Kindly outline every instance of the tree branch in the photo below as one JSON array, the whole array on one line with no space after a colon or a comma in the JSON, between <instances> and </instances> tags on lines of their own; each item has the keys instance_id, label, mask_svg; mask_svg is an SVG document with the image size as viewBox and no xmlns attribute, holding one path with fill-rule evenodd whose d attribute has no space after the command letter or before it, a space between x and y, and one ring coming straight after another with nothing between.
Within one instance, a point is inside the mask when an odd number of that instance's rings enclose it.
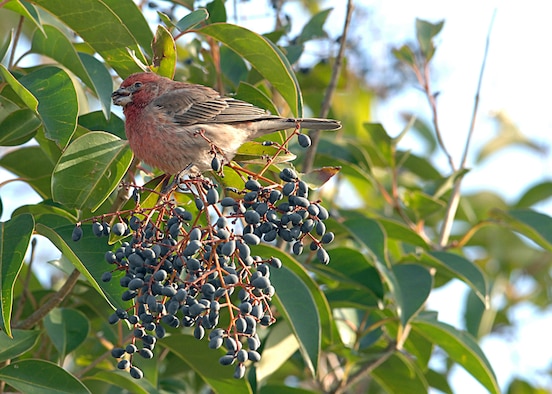
<instances>
[{"instance_id":1,"label":"tree branch","mask_svg":"<svg viewBox=\"0 0 552 394\"><path fill-rule=\"evenodd\" d=\"M460 167L461 170L465 168L468 153L471 140L475 127L475 123L478 111L480 94L483 77L490 44L490 37L496 14L496 8L493 13L487 34L485 48L482 62L474 101L474 105L469 129L461 160ZM449 201L440 233L438 245L443 248L447 245L451 232L454 220L458 207L460 199L460 193L462 177L459 177L454 184L450 200Z\"/></svg>"},{"instance_id":2,"label":"tree branch","mask_svg":"<svg viewBox=\"0 0 552 394\"><path fill-rule=\"evenodd\" d=\"M76 268L67 278L62 287L47 301L28 317L24 320L16 324L15 328L20 329L28 329L32 327L62 302L71 291L77 282L79 277L80 273Z\"/></svg>"},{"instance_id":3,"label":"tree branch","mask_svg":"<svg viewBox=\"0 0 552 394\"><path fill-rule=\"evenodd\" d=\"M333 95L337 85L338 78L341 72L348 33L352 17L354 7L353 6L352 0L348 0L346 16L340 42L339 50L335 60L330 81L326 90L324 99L318 116L322 118L326 118L330 108ZM320 130L314 130L309 132L312 144L306 153L303 165L303 172L307 173L312 170L313 164L320 138Z\"/></svg>"}]
</instances>

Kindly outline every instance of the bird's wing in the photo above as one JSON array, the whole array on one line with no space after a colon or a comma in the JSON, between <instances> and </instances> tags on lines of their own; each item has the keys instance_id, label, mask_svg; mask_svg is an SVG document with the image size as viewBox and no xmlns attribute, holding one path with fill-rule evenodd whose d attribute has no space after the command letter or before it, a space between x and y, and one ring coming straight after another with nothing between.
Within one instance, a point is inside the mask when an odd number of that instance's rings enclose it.
<instances>
[{"instance_id":1,"label":"bird's wing","mask_svg":"<svg viewBox=\"0 0 552 394\"><path fill-rule=\"evenodd\" d=\"M176 123L183 125L188 125L212 123L223 123L244 122L273 117L268 112L249 103L231 98L226 97L222 97L213 89L199 85L192 85L191 86L173 90L163 94L153 101L153 105L164 111L173 118Z\"/></svg>"}]
</instances>

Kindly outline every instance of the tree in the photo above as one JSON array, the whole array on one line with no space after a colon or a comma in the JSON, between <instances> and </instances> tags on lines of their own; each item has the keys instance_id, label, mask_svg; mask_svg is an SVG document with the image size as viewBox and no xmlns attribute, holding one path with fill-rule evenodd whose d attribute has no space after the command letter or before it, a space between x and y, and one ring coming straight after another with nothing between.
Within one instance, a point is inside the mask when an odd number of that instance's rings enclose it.
<instances>
[{"instance_id":1,"label":"tree","mask_svg":"<svg viewBox=\"0 0 552 394\"><path fill-rule=\"evenodd\" d=\"M327 37L323 27L330 10L316 12L295 39L289 40L284 25L264 37L226 21L226 8L220 0L195 9L192 1L173 1L170 8L158 13L160 23L153 35L141 9L129 0L76 2L69 10L64 2L14 0L0 3L20 25L1 45L0 144L14 147L0 159L0 165L31 186L43 199L40 203L19 207L1 227L2 300L0 380L19 391L56 389L71 392L109 392L114 385L132 392L197 391L206 386L217 392L425 392L431 387L450 393L446 371L435 371L427 365L438 346L452 363L459 363L490 392L500 392L491 366L476 340L501 322L487 323L492 287L485 275L485 261L471 259L464 253L467 245L483 246L487 258L509 259L492 248L499 241L518 253L549 259L543 251L521 241L511 230L518 231L548 251L552 246L546 228L551 218L527 209L541 198L544 185L530 191L512 208L494 196L460 196L460 184L466 172L464 161L440 172L429 160L398 148L398 143L413 123L394 139L379 124L365 122L370 93L361 78L343 64L348 22L336 50L309 70L294 72L306 42ZM146 68L168 77L213 86L273 112L301 116L305 108L343 121L343 130L335 134L274 133L263 142L245 144L233 164L200 180L189 179L172 184L172 194L167 194L163 175L136 164L125 140L124 121L111 110L114 81ZM453 279L462 280L471 290L466 313L468 333L439 321L437 314L424 308L429 293ZM418 47L404 46L394 51L398 59L413 70L436 111L428 71L435 48L433 40L444 24L417 21ZM66 274L55 290L42 287L23 258L28 247L37 245L33 233L49 238L62 254L60 270ZM445 152L437 122L426 138ZM27 33L31 48L18 61L13 56ZM286 376L297 376L300 388L283 387ZM19 66L30 53L42 55L29 66ZM456 233L451 225L462 224Z\"/></svg>"}]
</instances>

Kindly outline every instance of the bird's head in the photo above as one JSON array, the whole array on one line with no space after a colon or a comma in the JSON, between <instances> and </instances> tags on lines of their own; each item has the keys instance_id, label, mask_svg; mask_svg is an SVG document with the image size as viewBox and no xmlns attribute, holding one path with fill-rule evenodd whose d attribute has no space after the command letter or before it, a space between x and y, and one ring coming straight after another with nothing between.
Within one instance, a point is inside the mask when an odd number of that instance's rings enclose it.
<instances>
[{"instance_id":1,"label":"bird's head","mask_svg":"<svg viewBox=\"0 0 552 394\"><path fill-rule=\"evenodd\" d=\"M148 103L151 99L151 97L156 95L161 77L156 74L144 72L142 73L132 74L124 80L119 88L112 93L112 100L115 105L119 105L125 107L131 103L138 105L142 103Z\"/></svg>"}]
</instances>

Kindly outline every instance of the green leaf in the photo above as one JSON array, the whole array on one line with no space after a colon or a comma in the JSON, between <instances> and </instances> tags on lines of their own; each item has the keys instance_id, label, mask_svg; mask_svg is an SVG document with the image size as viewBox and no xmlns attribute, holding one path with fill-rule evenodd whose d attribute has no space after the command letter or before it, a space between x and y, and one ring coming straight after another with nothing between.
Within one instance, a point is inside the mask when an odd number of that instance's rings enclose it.
<instances>
[{"instance_id":1,"label":"green leaf","mask_svg":"<svg viewBox=\"0 0 552 394\"><path fill-rule=\"evenodd\" d=\"M174 334L165 338L157 344L173 353L183 361L201 377L211 388L215 393L226 394L233 394L252 393L252 389L246 379L233 379L233 368L220 365L218 359L226 353L221 349L215 350L209 349L204 341L199 341L191 335Z\"/></svg>"},{"instance_id":2,"label":"green leaf","mask_svg":"<svg viewBox=\"0 0 552 394\"><path fill-rule=\"evenodd\" d=\"M410 66L414 66L416 63L416 58L413 50L406 44L397 49L395 47L392 51L393 55L400 61Z\"/></svg>"},{"instance_id":3,"label":"green leaf","mask_svg":"<svg viewBox=\"0 0 552 394\"><path fill-rule=\"evenodd\" d=\"M11 43L13 36L13 30L12 28L2 44L0 44L0 63L3 60L11 44Z\"/></svg>"},{"instance_id":4,"label":"green leaf","mask_svg":"<svg viewBox=\"0 0 552 394\"><path fill-rule=\"evenodd\" d=\"M428 270L421 266L416 264L402 264L391 267L398 287L391 290L391 291L397 303L398 315L404 328L418 313L423 307L431 291L433 284L433 279Z\"/></svg>"},{"instance_id":5,"label":"green leaf","mask_svg":"<svg viewBox=\"0 0 552 394\"><path fill-rule=\"evenodd\" d=\"M77 379L67 371L53 363L48 361L32 359L27 359L14 362L0 369L0 380L5 382L19 391L26 393L70 394L90 394L90 391Z\"/></svg>"},{"instance_id":6,"label":"green leaf","mask_svg":"<svg viewBox=\"0 0 552 394\"><path fill-rule=\"evenodd\" d=\"M234 25L222 23L216 23L198 29L197 32L214 38L226 45L231 49L250 62L251 66L254 68L277 89L290 107L291 111L296 115L302 114L302 98L298 84L291 66L285 57L278 48L264 37L244 28Z\"/></svg>"},{"instance_id":7,"label":"green leaf","mask_svg":"<svg viewBox=\"0 0 552 394\"><path fill-rule=\"evenodd\" d=\"M437 268L437 273L446 275L450 277L459 279L466 283L477 295L484 304L488 305L489 300L488 287L484 276L479 267L462 256L453 253L436 251L426 254L422 254L421 261L425 265Z\"/></svg>"},{"instance_id":8,"label":"green leaf","mask_svg":"<svg viewBox=\"0 0 552 394\"><path fill-rule=\"evenodd\" d=\"M333 10L330 8L319 12L312 17L304 26L297 40L301 43L314 39L327 37L327 33L324 31L323 27L327 19L329 14Z\"/></svg>"},{"instance_id":9,"label":"green leaf","mask_svg":"<svg viewBox=\"0 0 552 394\"><path fill-rule=\"evenodd\" d=\"M406 190L403 196L403 201L405 205L414 215L417 221L424 219L433 214L440 212L446 207L446 203L419 190Z\"/></svg>"},{"instance_id":10,"label":"green leaf","mask_svg":"<svg viewBox=\"0 0 552 394\"><path fill-rule=\"evenodd\" d=\"M10 337L12 337L11 328L11 316L13 305L13 292L16 280L24 262L25 253L26 253L34 227L34 221L32 216L28 214L24 214L13 218L5 222L0 222L0 294L1 298L0 303L0 328Z\"/></svg>"},{"instance_id":11,"label":"green leaf","mask_svg":"<svg viewBox=\"0 0 552 394\"><path fill-rule=\"evenodd\" d=\"M500 393L497 381L491 366L484 354L481 350L472 336L465 332L460 331L449 325L438 321L418 319L412 322L412 328L426 338L444 350L452 360L460 365L486 388L491 393Z\"/></svg>"},{"instance_id":12,"label":"green leaf","mask_svg":"<svg viewBox=\"0 0 552 394\"><path fill-rule=\"evenodd\" d=\"M66 355L70 353L83 343L88 334L90 327L87 317L81 312L77 310L65 308L54 308L44 319L44 325L47 333L60 355L60 360L63 360Z\"/></svg>"},{"instance_id":13,"label":"green leaf","mask_svg":"<svg viewBox=\"0 0 552 394\"><path fill-rule=\"evenodd\" d=\"M72 208L96 210L109 196L118 185L125 174L132 160L132 153L126 142L111 134L103 132L90 132L76 139L63 153L53 172L52 182L53 200Z\"/></svg>"},{"instance_id":14,"label":"green leaf","mask_svg":"<svg viewBox=\"0 0 552 394\"><path fill-rule=\"evenodd\" d=\"M90 386L93 386L93 382L101 382L105 383L107 387L111 389L114 386L118 387L124 390L123 392L130 392L134 394L154 394L159 392L149 381L149 379L142 379L138 381L130 376L130 374L126 371L116 371L100 371L91 376L85 376L82 380L92 392L101 392L92 390Z\"/></svg>"},{"instance_id":15,"label":"green leaf","mask_svg":"<svg viewBox=\"0 0 552 394\"><path fill-rule=\"evenodd\" d=\"M352 236L360 242L371 251L374 260L379 261L380 263L388 265L387 250L387 237L381 225L376 221L357 214L343 222L345 228L347 228Z\"/></svg>"},{"instance_id":16,"label":"green leaf","mask_svg":"<svg viewBox=\"0 0 552 394\"><path fill-rule=\"evenodd\" d=\"M271 271L271 282L277 291L273 300L278 310L283 314L299 342L300 350L306 365L314 375L317 369L320 353L322 332L324 328L326 333L331 333L329 307L325 298L303 267L289 255L275 248L263 245L259 245L251 249L256 253L263 256L271 256L279 258L284 265L279 269Z\"/></svg>"},{"instance_id":17,"label":"green leaf","mask_svg":"<svg viewBox=\"0 0 552 394\"><path fill-rule=\"evenodd\" d=\"M19 81L0 63L0 73L4 81L8 84L27 107L36 112L38 107L39 102L35 96Z\"/></svg>"},{"instance_id":18,"label":"green leaf","mask_svg":"<svg viewBox=\"0 0 552 394\"><path fill-rule=\"evenodd\" d=\"M125 129L125 125L123 120L114 114L112 113L108 120L98 111L93 111L80 116L78 119L78 124L83 127L89 130L94 131L105 131L110 133L122 139L126 139Z\"/></svg>"},{"instance_id":19,"label":"green leaf","mask_svg":"<svg viewBox=\"0 0 552 394\"><path fill-rule=\"evenodd\" d=\"M67 211L66 207L56 203L49 199L43 200L36 204L28 205L24 205L19 207L13 212L12 217L25 213L30 213L35 219L35 221L39 221L40 217L44 215L54 215L64 217L72 222L78 222L78 216L76 210Z\"/></svg>"},{"instance_id":20,"label":"green leaf","mask_svg":"<svg viewBox=\"0 0 552 394\"><path fill-rule=\"evenodd\" d=\"M316 265L311 268L316 272L321 272L339 282L339 288L347 284L353 285L359 291L369 292L372 295L366 301L368 302L370 298L376 301L382 299L384 294L383 286L380 277L374 267L361 252L353 248L339 247L328 250L331 263L335 262L335 264L321 265Z\"/></svg>"},{"instance_id":21,"label":"green leaf","mask_svg":"<svg viewBox=\"0 0 552 394\"><path fill-rule=\"evenodd\" d=\"M527 190L523 194L519 199L514 205L515 209L520 209L529 208L534 205L538 203L546 201L552 197L552 182L548 181L544 181L534 185Z\"/></svg>"},{"instance_id":22,"label":"green leaf","mask_svg":"<svg viewBox=\"0 0 552 394\"><path fill-rule=\"evenodd\" d=\"M208 13L209 17L208 23L223 23L227 21L227 17L226 8L223 0L212 0L206 5L206 9Z\"/></svg>"},{"instance_id":23,"label":"green leaf","mask_svg":"<svg viewBox=\"0 0 552 394\"><path fill-rule=\"evenodd\" d=\"M121 77L125 78L132 73L142 71L140 67L136 64L129 51L133 52L143 64L147 62L140 48L148 49L153 36L145 18L132 0L81 0L73 2L69 8L65 0L33 0L32 2L45 9L54 15L74 31L86 42L99 53L106 62L112 66ZM90 21L95 21L92 27Z\"/></svg>"},{"instance_id":24,"label":"green leaf","mask_svg":"<svg viewBox=\"0 0 552 394\"><path fill-rule=\"evenodd\" d=\"M113 90L113 80L104 63L89 54L80 52L82 53L78 53L79 57L91 78L93 84L93 88L100 102L105 118L109 118L111 113L111 94Z\"/></svg>"},{"instance_id":25,"label":"green leaf","mask_svg":"<svg viewBox=\"0 0 552 394\"><path fill-rule=\"evenodd\" d=\"M40 330L20 330L16 329L11 331L13 336L11 339L4 331L0 331L0 362L16 358L29 350L35 346L40 335Z\"/></svg>"},{"instance_id":26,"label":"green leaf","mask_svg":"<svg viewBox=\"0 0 552 394\"><path fill-rule=\"evenodd\" d=\"M26 181L41 197L46 199L51 197L51 174L54 168L54 164L50 160L41 148L37 146L23 147L6 154L0 158L0 166L15 174Z\"/></svg>"},{"instance_id":27,"label":"green leaf","mask_svg":"<svg viewBox=\"0 0 552 394\"><path fill-rule=\"evenodd\" d=\"M444 21L441 21L435 24L433 24L427 21L419 19L416 19L416 34L418 42L420 46L420 50L424 58L428 61L433 57L435 51L435 47L433 41L434 37L441 31L444 25Z\"/></svg>"},{"instance_id":28,"label":"green leaf","mask_svg":"<svg viewBox=\"0 0 552 394\"><path fill-rule=\"evenodd\" d=\"M111 269L104 259L105 254L110 248L107 244L107 238L99 238L92 234L92 224L82 224L83 236L81 240L77 242L72 241L72 232L75 226L69 221L63 217L51 215L44 215L37 220L36 232L48 238L63 254L73 265L77 269L86 277L91 286L115 308L126 309L130 307L130 302L123 302L121 296L124 290L119 284L120 277L125 276L123 272L113 273L113 279L109 282L104 282L100 280L103 273Z\"/></svg>"},{"instance_id":29,"label":"green leaf","mask_svg":"<svg viewBox=\"0 0 552 394\"><path fill-rule=\"evenodd\" d=\"M179 20L175 25L175 26L179 31L184 32L190 30L201 23L207 20L209 14L207 10L202 8L199 8L190 13Z\"/></svg>"},{"instance_id":30,"label":"green leaf","mask_svg":"<svg viewBox=\"0 0 552 394\"><path fill-rule=\"evenodd\" d=\"M277 114L278 112L275 105L267 95L263 91L248 83L241 81L239 84L236 94L236 98L250 103L254 105L267 110L273 114Z\"/></svg>"},{"instance_id":31,"label":"green leaf","mask_svg":"<svg viewBox=\"0 0 552 394\"><path fill-rule=\"evenodd\" d=\"M312 169L309 173L301 175L301 179L308 184L309 188L315 190L321 187L329 181L330 179L341 171L341 166L326 166L324 167Z\"/></svg>"},{"instance_id":32,"label":"green leaf","mask_svg":"<svg viewBox=\"0 0 552 394\"><path fill-rule=\"evenodd\" d=\"M176 67L176 44L170 32L163 26L159 25L156 33L151 45L153 53L153 71L162 76L173 79Z\"/></svg>"},{"instance_id":33,"label":"green leaf","mask_svg":"<svg viewBox=\"0 0 552 394\"><path fill-rule=\"evenodd\" d=\"M63 70L59 68L51 66L36 69L36 70L20 78L20 83L24 85L38 100L38 107L37 111L44 125L44 131L47 138L55 142L62 149L66 147L76 129L78 112L77 95L72 81L68 74Z\"/></svg>"},{"instance_id":34,"label":"green leaf","mask_svg":"<svg viewBox=\"0 0 552 394\"><path fill-rule=\"evenodd\" d=\"M274 324L270 329L268 336L263 342L262 358L255 368L256 376L257 381L261 382L266 380L286 362L299 348L299 344L296 337L290 328L288 324L283 322Z\"/></svg>"},{"instance_id":35,"label":"green leaf","mask_svg":"<svg viewBox=\"0 0 552 394\"><path fill-rule=\"evenodd\" d=\"M92 56L87 54L82 53L78 54L73 45L65 35L55 27L50 25L44 25L44 32L36 31L33 36L31 50L32 52L45 55L55 60L68 69L81 79L83 83L93 91L100 100L104 112L107 117L110 112L111 94L113 85L111 77L103 64Z\"/></svg>"},{"instance_id":36,"label":"green leaf","mask_svg":"<svg viewBox=\"0 0 552 394\"><path fill-rule=\"evenodd\" d=\"M373 379L388 393L393 393L426 394L428 391L428 385L422 372L417 366L413 359L409 359L406 355L396 352L372 372Z\"/></svg>"},{"instance_id":37,"label":"green leaf","mask_svg":"<svg viewBox=\"0 0 552 394\"><path fill-rule=\"evenodd\" d=\"M238 150L233 160L239 162L244 162L264 165L266 162L266 157L273 157L277 152L278 155L273 162L275 164L292 161L297 157L291 153L283 153L285 152L278 153L279 149L274 146L266 146L261 143L254 141L250 141L242 145Z\"/></svg>"},{"instance_id":38,"label":"green leaf","mask_svg":"<svg viewBox=\"0 0 552 394\"><path fill-rule=\"evenodd\" d=\"M26 1L22 2L18 0L13 0L8 2L4 6L5 8L13 11L19 14L28 20L32 22L37 29L42 30L43 28L42 22L40 17L35 7L31 4Z\"/></svg>"},{"instance_id":39,"label":"green leaf","mask_svg":"<svg viewBox=\"0 0 552 394\"><path fill-rule=\"evenodd\" d=\"M313 391L297 387L293 387L282 384L277 384L273 383L262 386L260 390L260 394L315 394L320 392L318 391Z\"/></svg>"},{"instance_id":40,"label":"green leaf","mask_svg":"<svg viewBox=\"0 0 552 394\"><path fill-rule=\"evenodd\" d=\"M31 109L21 109L10 113L5 119L0 122L0 146L15 146L23 144L32 138L41 124L40 120Z\"/></svg>"},{"instance_id":41,"label":"green leaf","mask_svg":"<svg viewBox=\"0 0 552 394\"><path fill-rule=\"evenodd\" d=\"M546 250L548 251L552 251L552 219L549 215L542 214L532 210L513 210L506 212L496 209L491 210L491 216L502 224L523 235L530 239Z\"/></svg>"},{"instance_id":42,"label":"green leaf","mask_svg":"<svg viewBox=\"0 0 552 394\"><path fill-rule=\"evenodd\" d=\"M416 232L412 230L402 223L391 219L385 219L381 218L377 220L383 228L385 232L390 239L394 239L399 241L424 248L424 249L428 247L427 243Z\"/></svg>"}]
</instances>

